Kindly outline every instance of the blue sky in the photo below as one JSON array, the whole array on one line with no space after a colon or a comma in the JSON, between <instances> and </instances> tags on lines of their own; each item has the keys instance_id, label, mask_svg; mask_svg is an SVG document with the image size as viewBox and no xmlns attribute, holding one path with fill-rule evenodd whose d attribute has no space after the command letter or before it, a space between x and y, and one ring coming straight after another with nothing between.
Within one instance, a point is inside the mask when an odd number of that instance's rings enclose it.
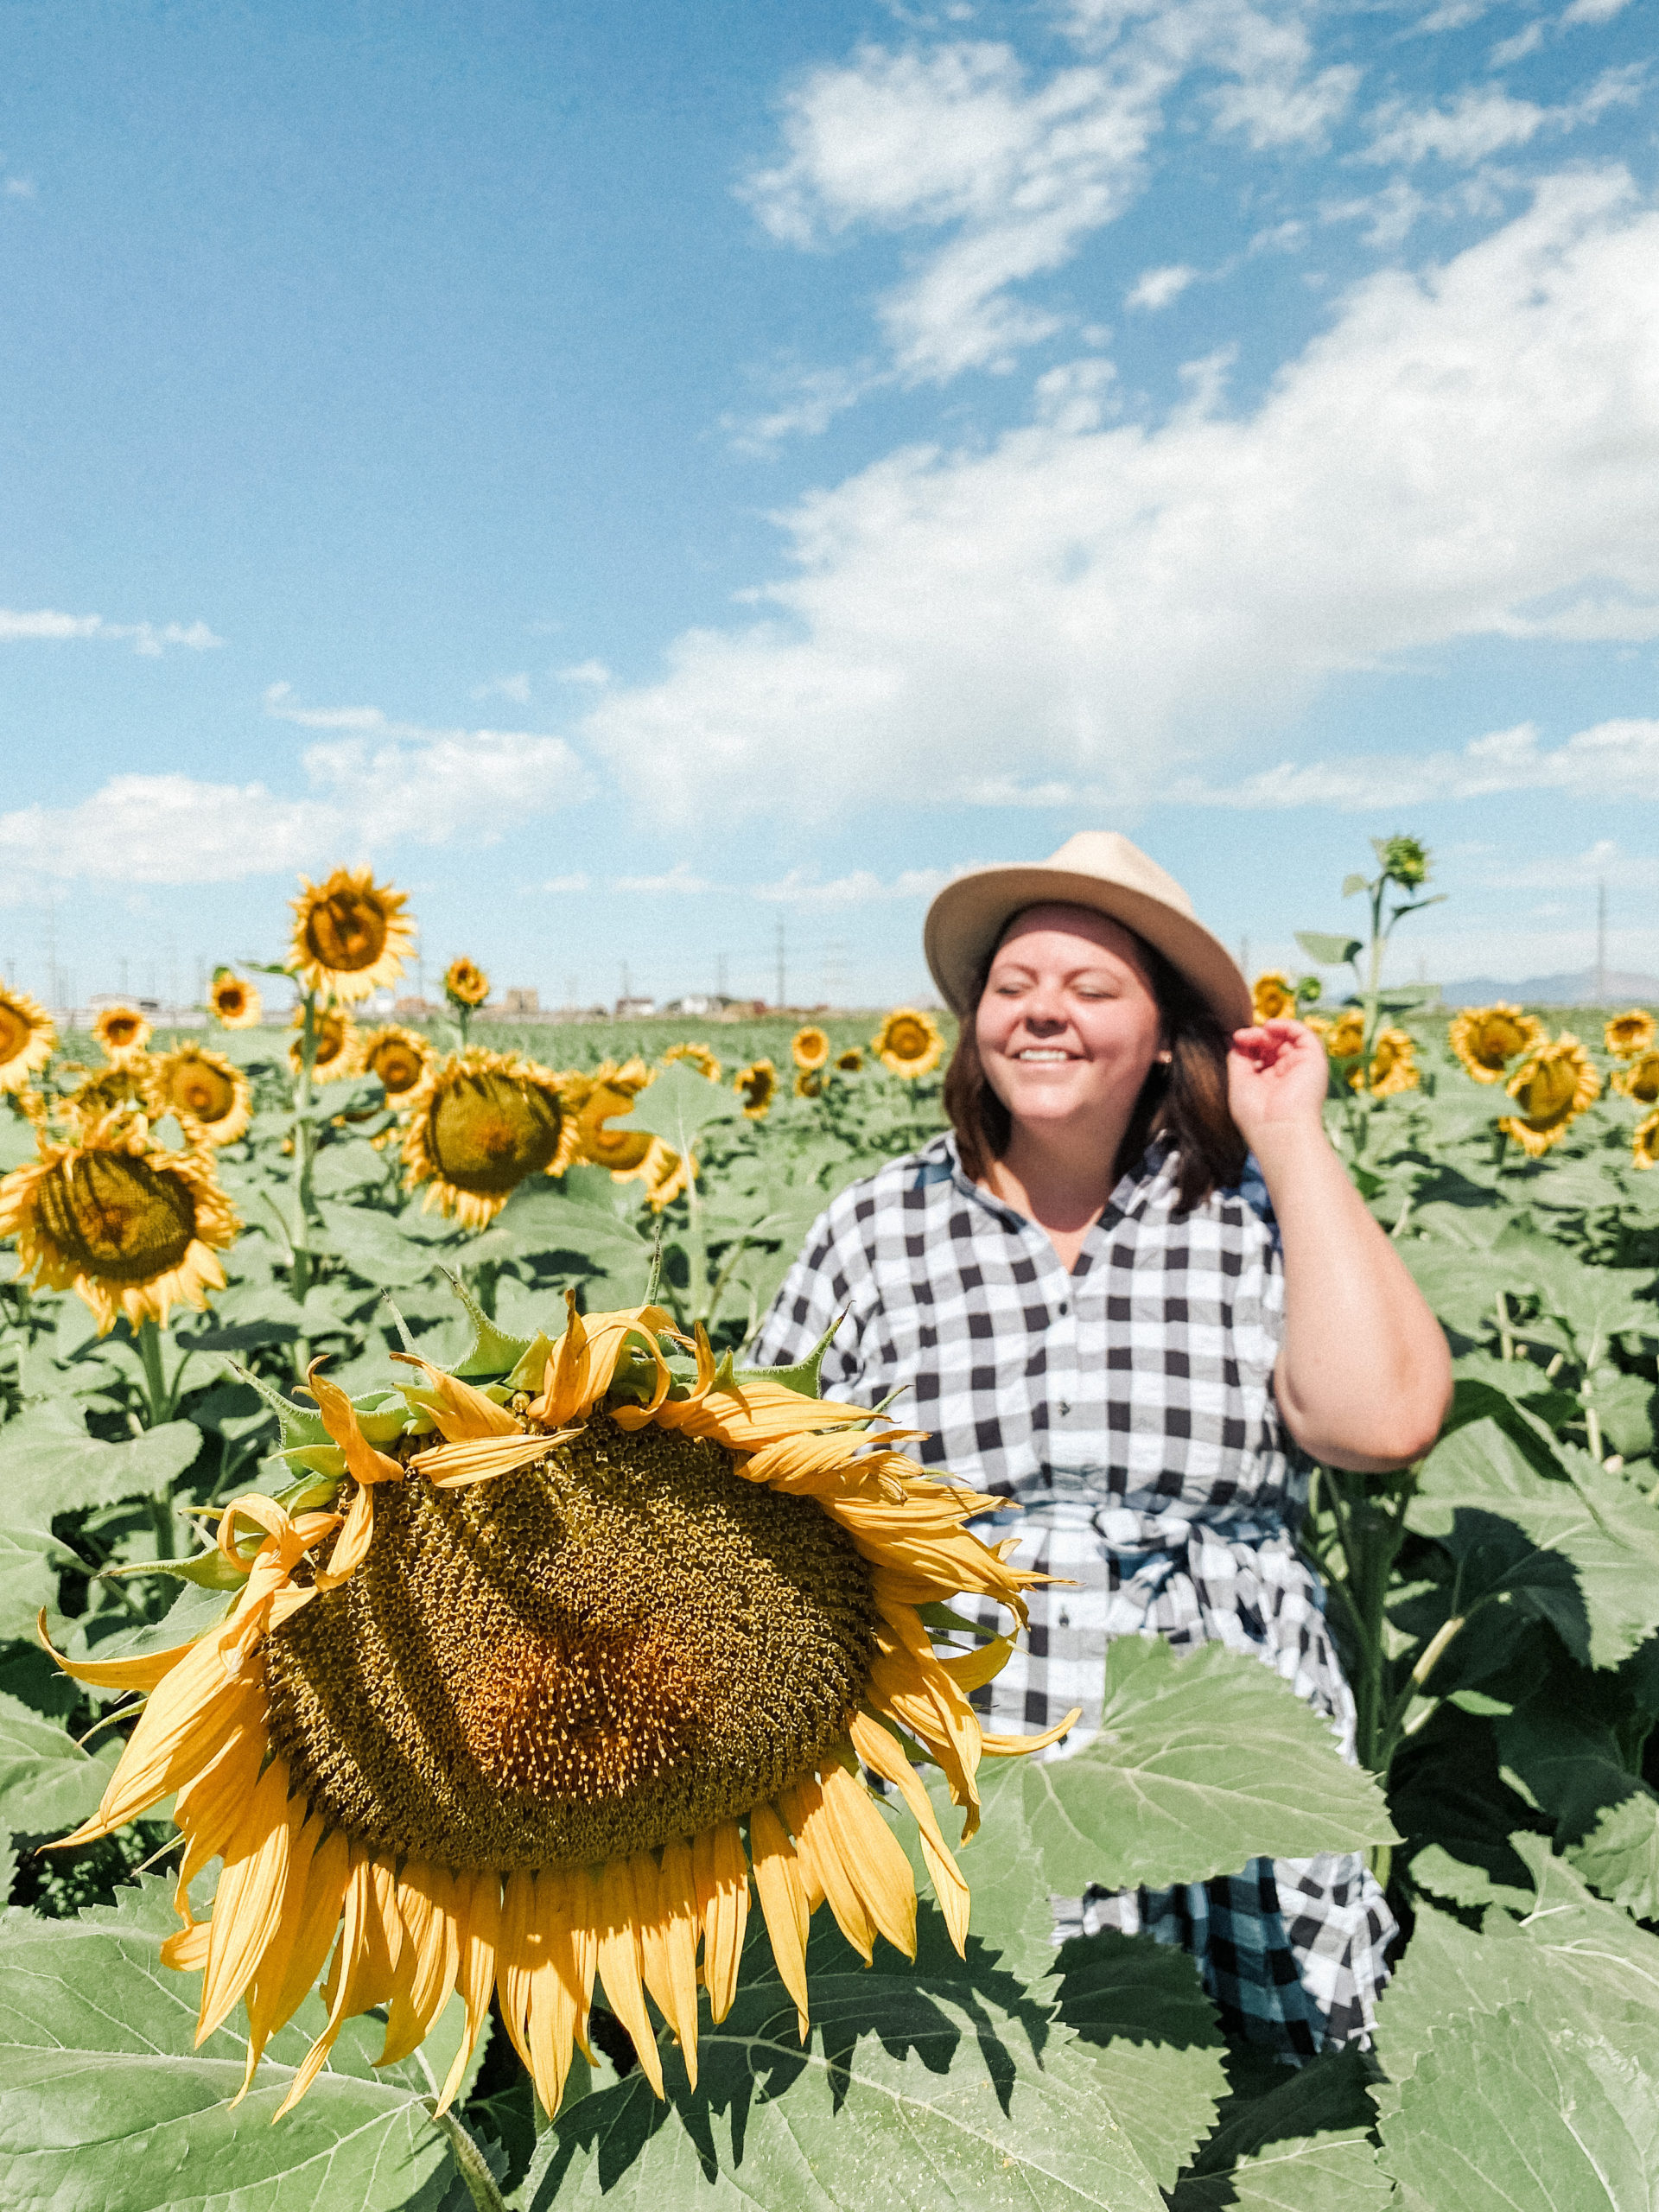
<instances>
[{"instance_id":1,"label":"blue sky","mask_svg":"<svg viewBox=\"0 0 1659 2212\"><path fill-rule=\"evenodd\" d=\"M549 1001L713 986L772 996L780 924L796 1000L915 993L925 901L954 868L1048 853L1081 826L1122 827L1186 881L1211 924L1262 962L1344 918L1335 889L1375 834L1426 835L1449 898L1401 949L1401 973L1519 976L1588 963L1598 880L1607 883L1613 964L1659 971L1659 194L1650 0L1323 8L1294 0L587 7L100 5L0 9L0 967L43 990L49 945L75 992L194 987L200 963L278 952L295 874L368 860L413 893L429 971L461 950Z\"/></svg>"}]
</instances>

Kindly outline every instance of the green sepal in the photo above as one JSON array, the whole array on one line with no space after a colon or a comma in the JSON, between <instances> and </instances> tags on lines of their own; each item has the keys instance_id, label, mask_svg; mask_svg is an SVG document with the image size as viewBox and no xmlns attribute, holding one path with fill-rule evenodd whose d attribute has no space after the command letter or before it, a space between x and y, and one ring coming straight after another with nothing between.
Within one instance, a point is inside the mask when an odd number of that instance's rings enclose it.
<instances>
[{"instance_id":1,"label":"green sepal","mask_svg":"<svg viewBox=\"0 0 1659 2212\"><path fill-rule=\"evenodd\" d=\"M770 1382L810 1399L820 1398L819 1374L823 1358L846 1316L845 1310L836 1316L808 1357L792 1366L734 1370L730 1381L737 1385L755 1382Z\"/></svg>"},{"instance_id":2,"label":"green sepal","mask_svg":"<svg viewBox=\"0 0 1659 2212\"><path fill-rule=\"evenodd\" d=\"M99 1579L124 1579L142 1574L165 1573L205 1589L231 1591L240 1589L247 1580L251 1564L232 1564L217 1546L186 1560L169 1560L142 1562L104 1568Z\"/></svg>"},{"instance_id":3,"label":"green sepal","mask_svg":"<svg viewBox=\"0 0 1659 2212\"><path fill-rule=\"evenodd\" d=\"M321 1510L331 1503L337 1493L344 1471L342 1466L341 1474L309 1472L275 1495L274 1502L293 1516L304 1510Z\"/></svg>"},{"instance_id":4,"label":"green sepal","mask_svg":"<svg viewBox=\"0 0 1659 2212\"><path fill-rule=\"evenodd\" d=\"M314 1475L326 1477L337 1483L346 1472L346 1465L343 1449L331 1443L321 1446L294 1446L271 1455L277 1459L290 1459Z\"/></svg>"},{"instance_id":5,"label":"green sepal","mask_svg":"<svg viewBox=\"0 0 1659 2212\"><path fill-rule=\"evenodd\" d=\"M238 1380L252 1389L278 1420L285 1447L328 1442L327 1430L319 1414L308 1411L293 1402L257 1375L232 1357L225 1363Z\"/></svg>"},{"instance_id":6,"label":"green sepal","mask_svg":"<svg viewBox=\"0 0 1659 2212\"><path fill-rule=\"evenodd\" d=\"M542 1331L533 1338L506 1378L509 1395L519 1389L539 1391L542 1386L546 1363L554 1351L553 1341Z\"/></svg>"},{"instance_id":7,"label":"green sepal","mask_svg":"<svg viewBox=\"0 0 1659 2212\"><path fill-rule=\"evenodd\" d=\"M459 1379L472 1379L480 1376L499 1377L510 1375L530 1348L530 1341L509 1336L497 1328L467 1287L447 1269L441 1269L474 1325L474 1338L472 1346L459 1364L447 1370Z\"/></svg>"},{"instance_id":8,"label":"green sepal","mask_svg":"<svg viewBox=\"0 0 1659 2212\"><path fill-rule=\"evenodd\" d=\"M963 1618L944 1603L931 1603L917 1607L917 1612L924 1625L936 1633L950 1632L968 1634L982 1641L989 1641L996 1631Z\"/></svg>"}]
</instances>

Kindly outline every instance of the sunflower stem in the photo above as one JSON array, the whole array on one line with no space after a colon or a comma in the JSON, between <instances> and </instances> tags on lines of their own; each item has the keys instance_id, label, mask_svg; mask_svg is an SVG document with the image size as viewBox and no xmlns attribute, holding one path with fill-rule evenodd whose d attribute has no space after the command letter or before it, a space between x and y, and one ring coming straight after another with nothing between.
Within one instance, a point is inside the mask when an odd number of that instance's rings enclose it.
<instances>
[{"instance_id":1,"label":"sunflower stem","mask_svg":"<svg viewBox=\"0 0 1659 2212\"><path fill-rule=\"evenodd\" d=\"M433 2112L433 2121L447 2139L458 2171L474 2206L480 2212L506 2212L505 2202L472 2133L453 2112Z\"/></svg>"},{"instance_id":2,"label":"sunflower stem","mask_svg":"<svg viewBox=\"0 0 1659 2212\"><path fill-rule=\"evenodd\" d=\"M302 1304L308 1294L311 1279L310 1216L313 1198L315 1133L310 1113L315 1097L313 1078L317 1045L316 994L308 990L302 995L302 1017L300 1070L295 1085L294 1161L295 1168L295 1214L292 1238L292 1292L296 1302Z\"/></svg>"},{"instance_id":3,"label":"sunflower stem","mask_svg":"<svg viewBox=\"0 0 1659 2212\"><path fill-rule=\"evenodd\" d=\"M159 1427L169 1420L172 1411L165 1373L164 1360L158 1326L152 1317L147 1316L140 1322L137 1332L137 1347L144 1376L147 1401L145 1427Z\"/></svg>"}]
</instances>

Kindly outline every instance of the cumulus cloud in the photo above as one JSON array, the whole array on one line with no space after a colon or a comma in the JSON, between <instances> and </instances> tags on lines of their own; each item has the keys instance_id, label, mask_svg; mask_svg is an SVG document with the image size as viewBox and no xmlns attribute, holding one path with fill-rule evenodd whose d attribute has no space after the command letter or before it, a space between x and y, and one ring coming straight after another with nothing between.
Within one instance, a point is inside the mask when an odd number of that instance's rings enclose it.
<instances>
[{"instance_id":1,"label":"cumulus cloud","mask_svg":"<svg viewBox=\"0 0 1659 2212\"><path fill-rule=\"evenodd\" d=\"M803 501L787 516L791 569L756 595L761 620L683 633L660 682L614 690L585 718L585 737L662 819L798 805L803 791L826 811L913 802L1004 804L1020 791L1090 791L1114 808L1147 803L1309 701L1332 675L1455 639L1493 635L1650 637L1659 607L1659 520L1649 492L1659 461L1659 219L1618 170L1546 179L1527 211L1440 268L1368 277L1250 410L1219 412L1213 379L1163 422L1076 429L1033 423L981 450L906 449ZM774 773L785 752L793 766L786 792Z\"/></svg>"},{"instance_id":2,"label":"cumulus cloud","mask_svg":"<svg viewBox=\"0 0 1659 2212\"><path fill-rule=\"evenodd\" d=\"M858 870L825 881L804 870L792 870L779 880L753 887L753 896L766 902L810 907L847 907L931 899L949 881L965 869L918 868L901 871L889 882L870 870Z\"/></svg>"},{"instance_id":3,"label":"cumulus cloud","mask_svg":"<svg viewBox=\"0 0 1659 2212\"><path fill-rule=\"evenodd\" d=\"M1300 766L1287 763L1224 786L1196 780L1178 784L1170 795L1190 802L1260 810L1315 805L1352 811L1414 805L1433 800L1485 798L1516 791L1549 791L1580 800L1611 803L1650 799L1659 789L1659 720L1617 718L1585 729L1552 749L1542 744L1539 731L1530 722L1486 734L1460 750L1426 755L1373 755Z\"/></svg>"},{"instance_id":4,"label":"cumulus cloud","mask_svg":"<svg viewBox=\"0 0 1659 2212\"><path fill-rule=\"evenodd\" d=\"M624 876L613 879L609 887L613 892L627 894L703 895L719 887L710 880L696 874L686 862L679 861L664 874Z\"/></svg>"},{"instance_id":5,"label":"cumulus cloud","mask_svg":"<svg viewBox=\"0 0 1659 2212\"><path fill-rule=\"evenodd\" d=\"M1413 164L1432 156L1450 164L1472 165L1502 151L1529 144L1541 133L1563 133L1595 121L1611 106L1628 105L1639 97L1642 73L1635 68L1606 73L1578 99L1548 108L1490 87L1468 89L1446 106L1413 111L1397 101L1381 107L1371 119L1375 129L1363 158L1379 164Z\"/></svg>"},{"instance_id":6,"label":"cumulus cloud","mask_svg":"<svg viewBox=\"0 0 1659 2212\"><path fill-rule=\"evenodd\" d=\"M1200 272L1188 264L1174 264L1147 270L1125 296L1128 307L1155 312L1170 304L1197 279Z\"/></svg>"},{"instance_id":7,"label":"cumulus cloud","mask_svg":"<svg viewBox=\"0 0 1659 2212\"><path fill-rule=\"evenodd\" d=\"M147 658L160 657L168 646L180 646L198 652L220 647L226 643L200 620L190 624L111 623L97 615L77 616L51 609L27 611L0 609L0 642L37 640L59 642L90 639L130 643L134 652Z\"/></svg>"}]
</instances>

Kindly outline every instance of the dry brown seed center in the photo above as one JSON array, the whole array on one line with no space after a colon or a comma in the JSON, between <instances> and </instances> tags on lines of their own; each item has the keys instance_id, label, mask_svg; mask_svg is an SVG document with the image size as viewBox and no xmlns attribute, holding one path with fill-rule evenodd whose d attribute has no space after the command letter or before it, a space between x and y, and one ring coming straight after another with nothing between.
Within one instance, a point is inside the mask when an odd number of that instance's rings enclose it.
<instances>
[{"instance_id":1,"label":"dry brown seed center","mask_svg":"<svg viewBox=\"0 0 1659 2212\"><path fill-rule=\"evenodd\" d=\"M305 1606L264 1645L271 1738L302 1795L353 1837L454 1869L593 1862L653 1847L744 1813L799 1775L842 1736L874 1661L872 1573L843 1531L814 1503L744 1482L722 1448L650 1427L630 1436L603 1414L537 1468L461 1492L436 1492L419 1477L378 1489L371 1554L351 1582Z\"/></svg>"},{"instance_id":2,"label":"dry brown seed center","mask_svg":"<svg viewBox=\"0 0 1659 2212\"><path fill-rule=\"evenodd\" d=\"M558 1151L563 1116L556 1098L534 1086L492 1071L461 1074L445 1084L432 1102L428 1122L429 1148L443 1177L457 1188L484 1196L511 1191L527 1176L545 1168Z\"/></svg>"},{"instance_id":3,"label":"dry brown seed center","mask_svg":"<svg viewBox=\"0 0 1659 2212\"><path fill-rule=\"evenodd\" d=\"M371 966L379 957L387 938L386 918L378 905L355 892L338 892L318 902L311 910L305 925L305 939L308 950L325 967L337 972L354 972Z\"/></svg>"}]
</instances>

